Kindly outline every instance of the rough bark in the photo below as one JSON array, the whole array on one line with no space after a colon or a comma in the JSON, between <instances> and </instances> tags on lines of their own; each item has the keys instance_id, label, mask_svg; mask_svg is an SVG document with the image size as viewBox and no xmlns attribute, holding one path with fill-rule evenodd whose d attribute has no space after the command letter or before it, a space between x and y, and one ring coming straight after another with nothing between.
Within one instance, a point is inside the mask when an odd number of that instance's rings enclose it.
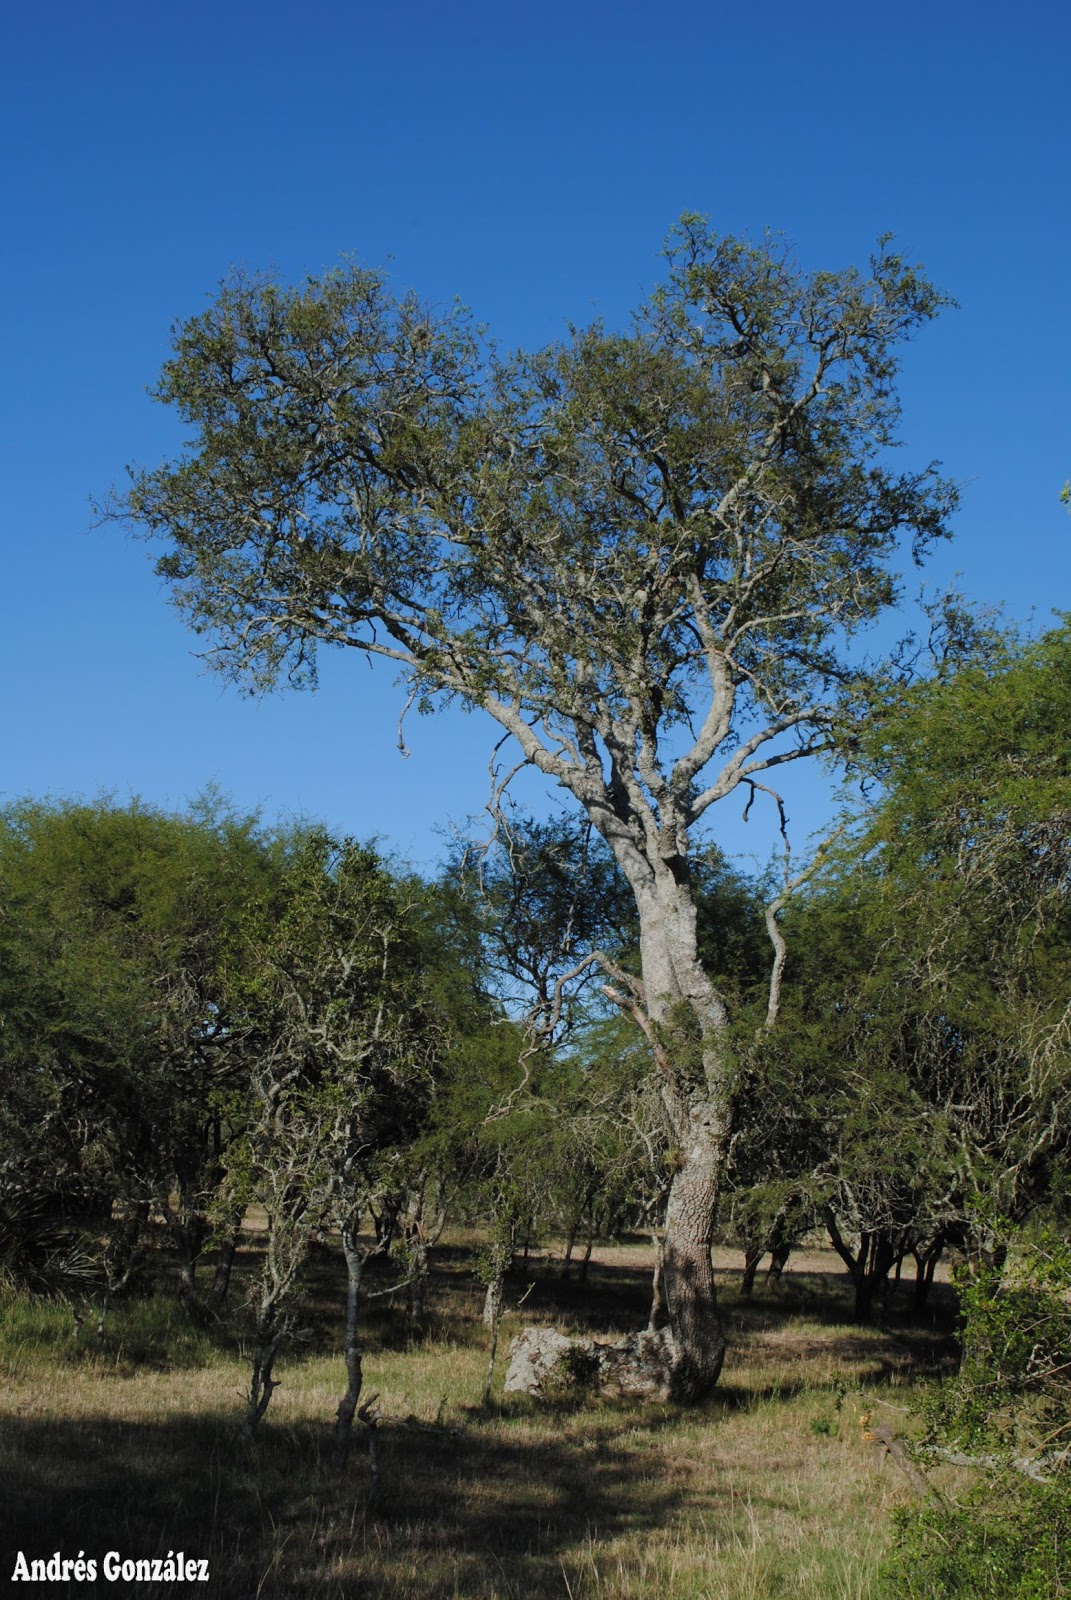
<instances>
[{"instance_id":1,"label":"rough bark","mask_svg":"<svg viewBox=\"0 0 1071 1600\"><path fill-rule=\"evenodd\" d=\"M639 914L643 999L661 1079L662 1097L674 1146L675 1168L667 1197L662 1256L662 1286L668 1320L663 1343L669 1365L666 1388L673 1399L697 1401L718 1382L725 1354L726 1332L718 1304L712 1260L713 1232L730 1131L728 1080L728 1019L726 1009L704 970L698 954L696 910L683 855L673 854L645 883L629 857Z\"/></svg>"},{"instance_id":2,"label":"rough bark","mask_svg":"<svg viewBox=\"0 0 1071 1600\"><path fill-rule=\"evenodd\" d=\"M714 1386L720 1375L726 1348L726 1333L718 1307L712 1260L713 1230L724 1160L724 1145L718 1128L708 1123L700 1110L686 1158L675 1175L668 1197L663 1255L663 1281L672 1341L671 1397L685 1402L699 1399Z\"/></svg>"}]
</instances>

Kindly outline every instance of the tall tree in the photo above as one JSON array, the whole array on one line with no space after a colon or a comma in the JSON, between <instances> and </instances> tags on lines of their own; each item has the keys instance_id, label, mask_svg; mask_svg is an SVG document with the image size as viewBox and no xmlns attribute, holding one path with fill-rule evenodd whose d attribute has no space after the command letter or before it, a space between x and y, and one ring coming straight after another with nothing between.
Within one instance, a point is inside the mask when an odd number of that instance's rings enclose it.
<instances>
[{"instance_id":1,"label":"tall tree","mask_svg":"<svg viewBox=\"0 0 1071 1600\"><path fill-rule=\"evenodd\" d=\"M418 704L451 694L490 713L529 763L572 795L607 843L637 902L642 976L612 991L650 1037L677 1152L665 1236L665 1391L687 1399L716 1382L725 1350L710 1261L713 1219L731 1128L730 1009L699 954L691 836L719 800L756 786L777 765L828 747L854 672L848 640L897 598L890 562L905 536L918 556L943 531L955 496L931 468L897 473L886 455L897 431L896 347L946 302L885 240L865 277L853 269L805 274L782 242L717 239L700 219L687 216L671 239L668 277L622 335L595 324L536 354L504 359L483 345L463 313L436 314L412 296L392 298L381 275L351 265L295 289L262 279L231 279L207 311L178 327L157 393L193 430L180 458L134 475L125 511L168 547L158 566L195 628L213 635L216 663L247 683L314 682L316 645L336 644L400 663Z\"/></svg>"}]
</instances>

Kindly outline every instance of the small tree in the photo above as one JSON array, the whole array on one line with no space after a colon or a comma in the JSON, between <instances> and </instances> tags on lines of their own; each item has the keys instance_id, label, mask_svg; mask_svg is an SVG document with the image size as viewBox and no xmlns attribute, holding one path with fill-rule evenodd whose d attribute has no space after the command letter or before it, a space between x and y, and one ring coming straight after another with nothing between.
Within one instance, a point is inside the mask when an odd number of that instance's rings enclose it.
<instances>
[{"instance_id":1,"label":"small tree","mask_svg":"<svg viewBox=\"0 0 1071 1600\"><path fill-rule=\"evenodd\" d=\"M252 1425L264 1414L274 1383L272 1371L280 1343L292 1323L293 1302L312 1237L319 1228L337 1228L348 1273L342 1343L347 1380L336 1418L336 1460L343 1466L362 1389L360 1322L365 1267L390 1242L385 1236L362 1242L361 1225L384 1195L394 1193L412 1146L425 1129L434 1092L440 1034L423 984L413 912L419 893L389 873L373 849L315 831L297 840L287 867L281 906L247 924L248 955L239 965L235 1004L245 1020L233 1030L233 1047L249 1068L248 1136L235 1150L234 1179L238 1192L265 1205L268 1215L267 1253L256 1310L255 1352L247 1412Z\"/></svg>"}]
</instances>

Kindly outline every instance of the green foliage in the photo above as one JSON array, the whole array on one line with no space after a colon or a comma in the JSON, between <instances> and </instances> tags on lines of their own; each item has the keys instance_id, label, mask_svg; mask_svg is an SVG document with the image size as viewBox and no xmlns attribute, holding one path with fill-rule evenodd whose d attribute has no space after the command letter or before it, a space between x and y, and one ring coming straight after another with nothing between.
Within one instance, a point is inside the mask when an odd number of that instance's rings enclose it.
<instances>
[{"instance_id":1,"label":"green foliage","mask_svg":"<svg viewBox=\"0 0 1071 1600\"><path fill-rule=\"evenodd\" d=\"M960 1505L933 1506L898 1516L898 1546L884 1567L882 1594L889 1600L1064 1600L1071 1592L1071 1485L1066 1479L1041 1486L1010 1477L975 1488Z\"/></svg>"},{"instance_id":2,"label":"green foliage","mask_svg":"<svg viewBox=\"0 0 1071 1600\"><path fill-rule=\"evenodd\" d=\"M188 817L171 816L142 805L21 802L0 813L0 1085L0 1187L13 1194L36 1194L58 1205L107 1213L116 1197L165 1198L173 1186L212 1187L208 1172L226 1084L218 1047L227 1030L223 979L247 904L268 891L274 872L275 845L251 818L236 818L210 797Z\"/></svg>"},{"instance_id":3,"label":"green foliage","mask_svg":"<svg viewBox=\"0 0 1071 1600\"><path fill-rule=\"evenodd\" d=\"M932 1432L974 1445L983 1442L1011 1450L1028 1451L1040 1441L1059 1438L1071 1429L1071 1247L1063 1238L1045 1229L1036 1237L1026 1239L1014 1248L1002 1273L990 1268L972 1275L963 1268L958 1276L963 1332L963 1359L957 1379L937 1392L927 1410Z\"/></svg>"},{"instance_id":4,"label":"green foliage","mask_svg":"<svg viewBox=\"0 0 1071 1600\"><path fill-rule=\"evenodd\" d=\"M949 1450L974 1465L981 1479L958 1504L943 1502L900 1515L898 1543L885 1572L889 1599L927 1600L959 1595L997 1600L1056 1600L1071 1593L1071 1252L1063 1238L1046 1233L1018 1244L1003 1275L992 1271L960 1279L964 1357L958 1376L944 1384L924 1405L929 1461L934 1451Z\"/></svg>"},{"instance_id":5,"label":"green foliage","mask_svg":"<svg viewBox=\"0 0 1071 1600\"><path fill-rule=\"evenodd\" d=\"M989 634L973 658L886 698L858 738L857 757L876 784L872 805L834 857L834 872L784 913L790 951L782 1049L811 1064L816 1081L839 1087L842 1114L830 1112L840 1137L829 1166L874 1197L858 1214L891 1225L910 1212L923 1232L945 1229L970 1248L987 1240L995 1215L1017 1223L1048 1196L1066 1162L1071 1129L1071 1039L1066 999L1071 982L1071 630L1066 625L1030 642Z\"/></svg>"},{"instance_id":6,"label":"green foliage","mask_svg":"<svg viewBox=\"0 0 1071 1600\"><path fill-rule=\"evenodd\" d=\"M318 646L340 646L395 662L419 706L454 697L486 711L518 746L517 766L533 765L573 796L628 882L641 924L642 982L623 969L617 1000L641 1024L658 1061L684 1189L698 1181L710 1200L668 1210L680 1238L668 1255L681 1391L715 1381L716 1313L709 1271L709 1219L725 1159L734 1063L726 1033L736 985L719 992L697 944L697 894L703 866L693 830L714 804L777 763L831 749L870 672L850 641L897 599L892 563L906 539L918 560L945 534L957 493L935 470L895 471L898 348L949 301L883 237L868 270L804 273L784 241L719 238L701 218L687 215L669 241L666 276L622 335L595 323L536 353L502 357L459 310L437 314L352 263L296 287L233 275L206 311L178 326L157 393L188 426L183 450L155 470L137 470L120 511L164 550L157 566L194 629L211 634L216 665L250 687L312 682ZM543 850L514 919L514 953L543 994L564 978L560 958L546 959L545 924L579 926L584 908ZM692 1016L671 1041L657 1038L674 1009ZM495 771L497 801L510 784Z\"/></svg>"},{"instance_id":7,"label":"green foliage","mask_svg":"<svg viewBox=\"0 0 1071 1600\"><path fill-rule=\"evenodd\" d=\"M883 452L896 433L896 346L949 302L883 240L865 277L856 270L803 274L783 241L719 238L697 217L686 217L670 241L668 280L639 312L634 333L617 336L596 324L545 350L504 361L485 348L462 312L435 315L410 295L392 297L381 275L350 264L296 287L234 275L207 311L179 325L157 392L190 427L190 447L178 460L135 475L128 511L169 546L159 565L194 625L217 633L225 666L256 683L309 678L317 640L349 644L404 661L420 689L460 694L478 705L516 696L525 713L569 716L597 700L611 716L641 717L652 756L659 727L678 725L710 681L694 649L696 585L704 586L719 624L728 611L741 704L806 705L837 664L837 634L875 616L895 595L885 560L905 529L920 551L941 534L955 493L932 472L894 474ZM750 581L742 587L736 559L746 545Z\"/></svg>"}]
</instances>

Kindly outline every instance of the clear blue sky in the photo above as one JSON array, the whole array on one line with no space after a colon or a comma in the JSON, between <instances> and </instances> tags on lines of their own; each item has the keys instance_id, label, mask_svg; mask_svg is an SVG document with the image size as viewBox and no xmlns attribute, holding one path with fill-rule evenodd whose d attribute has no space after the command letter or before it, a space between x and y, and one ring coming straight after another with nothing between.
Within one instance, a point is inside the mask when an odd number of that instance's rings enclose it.
<instances>
[{"instance_id":1,"label":"clear blue sky","mask_svg":"<svg viewBox=\"0 0 1071 1600\"><path fill-rule=\"evenodd\" d=\"M0 574L0 797L113 793L177 807L210 782L270 816L305 813L429 863L441 848L435 829L482 807L493 728L475 715L412 722L408 761L394 749L398 698L389 672L325 658L322 692L252 703L203 673L141 547L115 531L90 532L89 500L122 479L126 461L153 462L176 444L173 420L145 396L167 352L169 324L197 311L231 264L316 273L350 251L434 300L464 299L506 344L537 344L596 313L618 322L658 277L661 240L682 209L704 211L723 232L781 229L796 239L804 265L835 268L864 259L877 234L888 229L961 304L909 350L903 379L905 463L939 457L965 490L956 543L931 569L934 583L960 570L966 590L1021 617L1071 605L1071 524L1057 498L1071 467L1069 418L1071 241L1071 12L1065 3L766 4L684 3L406 4L125 4L10 7L3 42L3 302L7 312L2 408L4 556ZM818 821L821 789L800 790L799 827ZM752 828L743 843L764 855L767 842Z\"/></svg>"}]
</instances>

